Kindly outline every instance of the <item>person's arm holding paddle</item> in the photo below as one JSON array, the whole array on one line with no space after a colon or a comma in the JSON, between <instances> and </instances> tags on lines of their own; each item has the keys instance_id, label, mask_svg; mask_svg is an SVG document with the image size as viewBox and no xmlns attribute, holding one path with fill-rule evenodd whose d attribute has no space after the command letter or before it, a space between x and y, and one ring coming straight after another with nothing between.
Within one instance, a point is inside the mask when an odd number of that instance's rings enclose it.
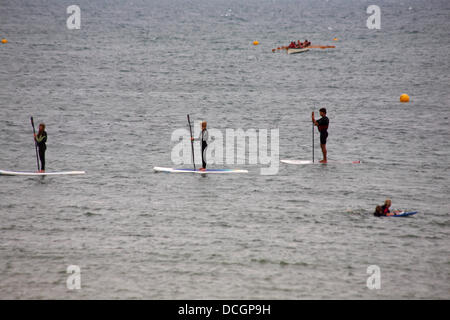
<instances>
[{"instance_id":1,"label":"person's arm holding paddle","mask_svg":"<svg viewBox=\"0 0 450 320\"><path fill-rule=\"evenodd\" d=\"M316 120L315 119L314 110L312 113L312 121L316 127L317 125L318 127L318 124Z\"/></svg>"},{"instance_id":2,"label":"person's arm holding paddle","mask_svg":"<svg viewBox=\"0 0 450 320\"><path fill-rule=\"evenodd\" d=\"M47 138L46 134L41 135L43 136L38 137L36 133L34 135L35 140L38 144L43 142L45 143L47 139Z\"/></svg>"},{"instance_id":3,"label":"person's arm holding paddle","mask_svg":"<svg viewBox=\"0 0 450 320\"><path fill-rule=\"evenodd\" d=\"M40 128L38 134L35 133L34 136L35 140L38 144L46 143L47 139L47 134L44 130L45 126L42 124L40 124Z\"/></svg>"}]
</instances>

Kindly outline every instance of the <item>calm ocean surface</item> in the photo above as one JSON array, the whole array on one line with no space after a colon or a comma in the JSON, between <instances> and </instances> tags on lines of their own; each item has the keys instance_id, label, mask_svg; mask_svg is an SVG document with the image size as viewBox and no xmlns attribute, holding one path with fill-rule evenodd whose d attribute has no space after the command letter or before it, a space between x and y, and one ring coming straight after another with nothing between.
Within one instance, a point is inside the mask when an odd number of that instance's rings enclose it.
<instances>
[{"instance_id":1,"label":"calm ocean surface","mask_svg":"<svg viewBox=\"0 0 450 320\"><path fill-rule=\"evenodd\" d=\"M0 0L0 36L10 42L0 45L0 170L35 171L36 161L29 116L48 125L47 171L86 170L87 175L67 177L0 177L0 299L380 299L450 299L450 276L449 144L450 1L330 1L258 0L240 1L196 0L76 1L81 9L81 30L66 29L66 9L73 1L34 1ZM248 175L184 175L153 173L153 166L173 167L171 134L175 129L187 129L186 113L196 121L207 120L210 129L280 129L280 159L311 159L311 111L326 106L330 120L328 147L330 160L362 160L362 165L292 166L280 164L278 175L260 176L261 164L226 165L249 170ZM297 56L271 52L273 48L304 38L318 45L336 45L336 49L315 49ZM374 218L374 207L390 197L395 208L420 212L409 218ZM373 3L381 7L381 30L368 30L366 8ZM70 264L81 267L81 290L66 289L67 269ZM368 265L381 267L381 290L370 290L366 287ZM399 95L409 93L412 102L400 104ZM321 158L316 131L316 159Z\"/></svg>"}]
</instances>

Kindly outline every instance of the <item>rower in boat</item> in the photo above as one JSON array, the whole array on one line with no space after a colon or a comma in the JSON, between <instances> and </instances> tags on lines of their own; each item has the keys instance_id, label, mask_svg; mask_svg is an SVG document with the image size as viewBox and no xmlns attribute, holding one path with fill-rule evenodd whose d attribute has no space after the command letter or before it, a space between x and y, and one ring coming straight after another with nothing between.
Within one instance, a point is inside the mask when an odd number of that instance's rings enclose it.
<instances>
[{"instance_id":1,"label":"rower in boat","mask_svg":"<svg viewBox=\"0 0 450 320\"><path fill-rule=\"evenodd\" d=\"M288 47L289 48L296 48L296 46L295 42L292 41Z\"/></svg>"}]
</instances>

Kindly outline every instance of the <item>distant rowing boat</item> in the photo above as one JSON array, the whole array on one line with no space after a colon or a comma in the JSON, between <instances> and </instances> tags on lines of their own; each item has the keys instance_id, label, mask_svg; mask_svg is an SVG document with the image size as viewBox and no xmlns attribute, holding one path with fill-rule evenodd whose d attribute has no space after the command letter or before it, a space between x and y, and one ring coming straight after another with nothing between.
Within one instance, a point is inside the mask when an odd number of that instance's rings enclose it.
<instances>
[{"instance_id":1,"label":"distant rowing boat","mask_svg":"<svg viewBox=\"0 0 450 320\"><path fill-rule=\"evenodd\" d=\"M294 54L301 53L309 51L309 48L288 48L287 51L288 54Z\"/></svg>"},{"instance_id":2,"label":"distant rowing boat","mask_svg":"<svg viewBox=\"0 0 450 320\"><path fill-rule=\"evenodd\" d=\"M287 52L288 53L299 53L308 51L308 49L328 49L335 48L335 46L331 46L327 45L328 46L316 45L309 45L308 47L304 48L289 48L286 46L282 46L271 50L274 52L282 50L284 51L285 49Z\"/></svg>"}]
</instances>

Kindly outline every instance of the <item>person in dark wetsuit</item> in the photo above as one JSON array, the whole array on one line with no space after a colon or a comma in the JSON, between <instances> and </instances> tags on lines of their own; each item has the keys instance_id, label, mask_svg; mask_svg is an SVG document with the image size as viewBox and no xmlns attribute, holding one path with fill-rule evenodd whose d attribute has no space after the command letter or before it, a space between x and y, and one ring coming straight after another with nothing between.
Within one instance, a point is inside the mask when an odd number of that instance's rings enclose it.
<instances>
[{"instance_id":1,"label":"person in dark wetsuit","mask_svg":"<svg viewBox=\"0 0 450 320\"><path fill-rule=\"evenodd\" d=\"M201 125L202 125L202 130L198 138L196 139L192 138L192 141L197 140L197 141L201 141L202 159L202 168L198 170L202 171L205 171L207 163L206 162L206 149L208 145L207 143L208 139L208 132L206 128L207 126L207 122L205 121L203 121Z\"/></svg>"},{"instance_id":2,"label":"person in dark wetsuit","mask_svg":"<svg viewBox=\"0 0 450 320\"><path fill-rule=\"evenodd\" d=\"M328 135L329 120L327 116L326 117L326 112L327 112L325 108L321 108L319 111L322 118L316 121L314 116L314 112L312 112L312 121L318 128L319 133L320 131L320 142L323 155L323 160L320 160L320 163L327 163L327 155L326 142Z\"/></svg>"},{"instance_id":3,"label":"person in dark wetsuit","mask_svg":"<svg viewBox=\"0 0 450 320\"><path fill-rule=\"evenodd\" d=\"M41 164L41 168L40 172L45 172L45 155L47 138L47 134L45 130L45 124L41 123L39 126L38 134L34 134L34 138L37 144L39 151L39 156Z\"/></svg>"}]
</instances>

